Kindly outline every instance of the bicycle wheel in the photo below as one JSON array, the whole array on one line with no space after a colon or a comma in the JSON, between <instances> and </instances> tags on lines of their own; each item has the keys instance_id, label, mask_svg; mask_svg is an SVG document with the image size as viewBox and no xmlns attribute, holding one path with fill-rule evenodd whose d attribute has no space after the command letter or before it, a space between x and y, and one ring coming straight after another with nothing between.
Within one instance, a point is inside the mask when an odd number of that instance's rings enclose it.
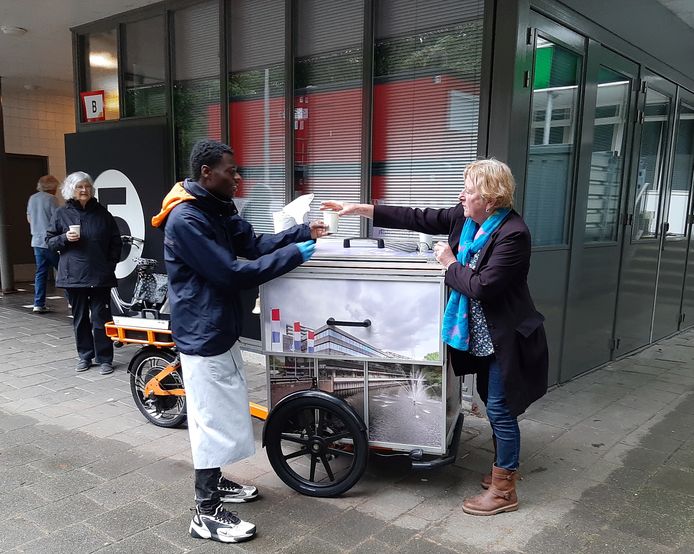
<instances>
[{"instance_id":1,"label":"bicycle wheel","mask_svg":"<svg viewBox=\"0 0 694 554\"><path fill-rule=\"evenodd\" d=\"M302 391L283 399L271 413L264 430L264 441L270 463L281 480L296 491L308 496L327 497L337 496L347 491L360 479L366 468L368 452L368 442L363 422L350 406L343 401L321 391Z\"/></svg>"},{"instance_id":2,"label":"bicycle wheel","mask_svg":"<svg viewBox=\"0 0 694 554\"><path fill-rule=\"evenodd\" d=\"M169 350L161 349L143 349L132 360L129 367L131 392L136 405L142 414L153 424L162 427L170 428L180 426L186 419L186 396L156 395L149 398L144 397L144 390L147 383L176 359L176 355ZM163 390L182 389L183 385L182 372L180 366L158 384Z\"/></svg>"}]
</instances>

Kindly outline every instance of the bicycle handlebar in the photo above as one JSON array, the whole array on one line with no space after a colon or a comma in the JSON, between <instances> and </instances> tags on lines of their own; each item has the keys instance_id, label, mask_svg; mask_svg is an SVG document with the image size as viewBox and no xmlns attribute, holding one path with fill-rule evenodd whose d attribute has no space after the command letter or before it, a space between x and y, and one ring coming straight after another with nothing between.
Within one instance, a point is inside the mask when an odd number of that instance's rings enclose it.
<instances>
[{"instance_id":1,"label":"bicycle handlebar","mask_svg":"<svg viewBox=\"0 0 694 554\"><path fill-rule=\"evenodd\" d=\"M121 239L124 244L135 244L140 245L144 244L144 240L136 237L134 237L127 235L121 235Z\"/></svg>"}]
</instances>

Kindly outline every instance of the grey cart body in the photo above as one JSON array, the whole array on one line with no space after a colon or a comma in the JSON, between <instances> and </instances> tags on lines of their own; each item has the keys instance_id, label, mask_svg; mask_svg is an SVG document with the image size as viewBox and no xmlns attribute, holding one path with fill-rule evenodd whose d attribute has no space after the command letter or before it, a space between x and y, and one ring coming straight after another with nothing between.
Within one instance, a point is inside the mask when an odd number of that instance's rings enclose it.
<instances>
[{"instance_id":1,"label":"grey cart body","mask_svg":"<svg viewBox=\"0 0 694 554\"><path fill-rule=\"evenodd\" d=\"M447 296L442 270L431 252L421 253L406 245L394 243L378 249L374 240L360 239L349 241L320 239L313 260L260 288L262 349L267 358L270 413L263 436L270 460L279 476L297 491L316 496L332 496L343 492L357 481L366 463L367 450L408 454L415 468L429 468L453 461L462 424L460 379L451 372L439 333ZM340 415L354 424L350 437L344 427L310 404L309 396L345 411ZM298 408L291 410L287 406L298 401ZM340 475L335 470L347 466Z\"/></svg>"}]
</instances>

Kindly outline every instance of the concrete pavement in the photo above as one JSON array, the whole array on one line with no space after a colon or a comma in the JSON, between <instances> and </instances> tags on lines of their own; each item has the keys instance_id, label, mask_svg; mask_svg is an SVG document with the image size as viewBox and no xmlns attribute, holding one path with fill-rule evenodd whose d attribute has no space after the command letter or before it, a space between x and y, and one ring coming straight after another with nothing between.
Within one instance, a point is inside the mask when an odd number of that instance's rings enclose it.
<instances>
[{"instance_id":1,"label":"concrete pavement","mask_svg":"<svg viewBox=\"0 0 694 554\"><path fill-rule=\"evenodd\" d=\"M186 429L166 430L147 423L132 403L126 366L136 348L117 349L115 374L103 377L94 369L77 375L72 330L62 299L49 301L58 311L39 316L20 306L32 303L29 292L0 298L0 515L0 551L69 553L212 552L411 552L634 553L647 552L694 553L694 330L684 333L555 389L529 409L521 421L523 479L519 483L520 511L487 518L466 516L460 508L463 497L479 492L479 478L493 460L487 420L467 415L457 463L434 472L414 473L399 461L373 458L363 479L342 498L314 499L295 494L275 476L259 443L261 424L256 424L257 455L227 469L232 479L253 481L261 490L262 498L252 504L232 506L241 517L258 524L258 537L240 545L227 545L192 539L187 532L193 501L191 460ZM265 368L250 362L248 369L252 400L265 403Z\"/></svg>"}]
</instances>

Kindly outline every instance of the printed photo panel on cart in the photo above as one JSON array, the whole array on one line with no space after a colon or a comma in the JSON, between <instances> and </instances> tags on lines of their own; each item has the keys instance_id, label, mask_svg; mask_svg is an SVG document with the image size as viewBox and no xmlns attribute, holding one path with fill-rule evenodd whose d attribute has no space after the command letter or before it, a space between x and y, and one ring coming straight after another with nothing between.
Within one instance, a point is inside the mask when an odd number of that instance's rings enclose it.
<instances>
[{"instance_id":1,"label":"printed photo panel on cart","mask_svg":"<svg viewBox=\"0 0 694 554\"><path fill-rule=\"evenodd\" d=\"M279 278L263 286L262 301L263 347L267 353L320 357L418 361L441 364L442 350L439 336L442 298L440 282L432 280L365 280L358 278L333 278L323 274L319 276L287 276Z\"/></svg>"},{"instance_id":2,"label":"printed photo panel on cart","mask_svg":"<svg viewBox=\"0 0 694 554\"><path fill-rule=\"evenodd\" d=\"M444 390L442 367L419 365L404 363L389 363L369 362L368 367L368 416L369 440L377 443L404 444L437 450L444 450L444 428L446 418L443 394Z\"/></svg>"},{"instance_id":3,"label":"printed photo panel on cart","mask_svg":"<svg viewBox=\"0 0 694 554\"><path fill-rule=\"evenodd\" d=\"M365 405L364 401L365 381L365 363L352 360L331 360L318 359L318 388L343 400L354 408L358 415L364 420Z\"/></svg>"},{"instance_id":4,"label":"printed photo panel on cart","mask_svg":"<svg viewBox=\"0 0 694 554\"><path fill-rule=\"evenodd\" d=\"M284 356L268 356L268 369L270 396L270 404L272 408L283 398L288 395L298 391L309 390L315 385L314 364L314 360L312 359Z\"/></svg>"}]
</instances>

